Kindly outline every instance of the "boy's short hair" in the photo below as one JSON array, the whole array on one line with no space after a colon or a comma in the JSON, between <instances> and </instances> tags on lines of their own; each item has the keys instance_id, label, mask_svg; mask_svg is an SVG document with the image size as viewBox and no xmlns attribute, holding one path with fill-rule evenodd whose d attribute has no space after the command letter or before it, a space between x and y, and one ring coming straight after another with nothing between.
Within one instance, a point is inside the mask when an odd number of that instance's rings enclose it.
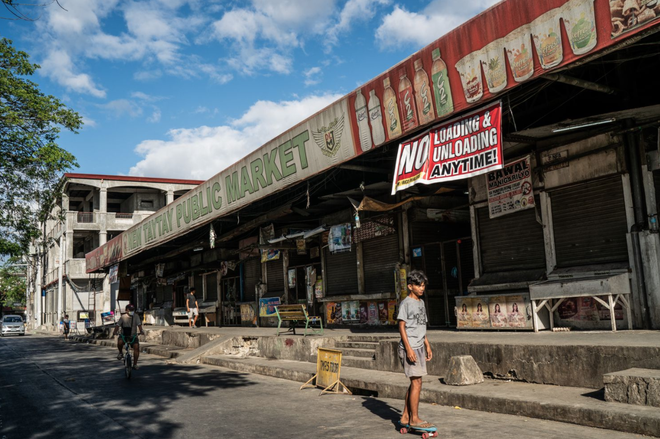
<instances>
[{"instance_id":1,"label":"boy's short hair","mask_svg":"<svg viewBox=\"0 0 660 439\"><path fill-rule=\"evenodd\" d=\"M407 285L419 285L417 286L424 284L426 285L428 283L428 279L424 272L420 270L413 270L408 274L407 281Z\"/></svg>"}]
</instances>

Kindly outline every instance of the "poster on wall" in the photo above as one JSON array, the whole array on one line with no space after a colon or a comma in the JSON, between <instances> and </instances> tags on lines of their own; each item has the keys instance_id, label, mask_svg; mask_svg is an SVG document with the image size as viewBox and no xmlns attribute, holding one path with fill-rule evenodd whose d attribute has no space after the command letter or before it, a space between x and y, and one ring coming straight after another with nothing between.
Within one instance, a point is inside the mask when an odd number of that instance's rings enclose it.
<instances>
[{"instance_id":1,"label":"poster on wall","mask_svg":"<svg viewBox=\"0 0 660 439\"><path fill-rule=\"evenodd\" d=\"M507 319L509 327L514 328L525 328L531 326L531 313L529 307L529 302L526 296L520 295L506 296L507 310Z\"/></svg>"},{"instance_id":2,"label":"poster on wall","mask_svg":"<svg viewBox=\"0 0 660 439\"><path fill-rule=\"evenodd\" d=\"M287 273L288 283L288 287L291 288L295 288L296 286L296 274L297 270L295 268L293 269L289 269Z\"/></svg>"},{"instance_id":3,"label":"poster on wall","mask_svg":"<svg viewBox=\"0 0 660 439\"><path fill-rule=\"evenodd\" d=\"M489 218L493 218L531 208L535 206L530 156L505 164L503 169L487 173L487 179Z\"/></svg>"},{"instance_id":4,"label":"poster on wall","mask_svg":"<svg viewBox=\"0 0 660 439\"><path fill-rule=\"evenodd\" d=\"M486 328L490 327L490 320L488 304L488 297L478 297L474 299L474 306L472 312L472 327L477 328Z\"/></svg>"},{"instance_id":5,"label":"poster on wall","mask_svg":"<svg viewBox=\"0 0 660 439\"><path fill-rule=\"evenodd\" d=\"M367 323L370 325L379 325L378 307L376 302L369 302L367 303L368 313L368 319Z\"/></svg>"},{"instance_id":6,"label":"poster on wall","mask_svg":"<svg viewBox=\"0 0 660 439\"><path fill-rule=\"evenodd\" d=\"M508 327L508 324L506 312L506 297L504 296L489 297L489 314L491 326L495 328L504 328Z\"/></svg>"},{"instance_id":7,"label":"poster on wall","mask_svg":"<svg viewBox=\"0 0 660 439\"><path fill-rule=\"evenodd\" d=\"M323 282L321 278L318 278L315 284L314 288L314 292L315 296L317 299L321 299L324 297L323 286Z\"/></svg>"},{"instance_id":8,"label":"poster on wall","mask_svg":"<svg viewBox=\"0 0 660 439\"><path fill-rule=\"evenodd\" d=\"M473 298L456 297L456 306L457 328L468 328L472 327L472 318Z\"/></svg>"},{"instance_id":9,"label":"poster on wall","mask_svg":"<svg viewBox=\"0 0 660 439\"><path fill-rule=\"evenodd\" d=\"M351 245L352 241L351 236L351 226L350 222L345 224L338 225L330 227L328 241L329 251L334 254L335 253L345 252L351 250Z\"/></svg>"},{"instance_id":10,"label":"poster on wall","mask_svg":"<svg viewBox=\"0 0 660 439\"><path fill-rule=\"evenodd\" d=\"M247 304L241 304L240 307L241 317L241 321L242 325L249 325L256 324L256 315L255 308L254 304L249 303Z\"/></svg>"},{"instance_id":11,"label":"poster on wall","mask_svg":"<svg viewBox=\"0 0 660 439\"><path fill-rule=\"evenodd\" d=\"M275 239L275 233L274 226L272 223L271 225L260 228L259 239L260 245L267 245L269 240ZM280 251L273 249L261 249L261 263L274 260L278 260L280 257Z\"/></svg>"},{"instance_id":12,"label":"poster on wall","mask_svg":"<svg viewBox=\"0 0 660 439\"><path fill-rule=\"evenodd\" d=\"M327 324L342 324L342 306L341 302L326 302L326 320Z\"/></svg>"},{"instance_id":13,"label":"poster on wall","mask_svg":"<svg viewBox=\"0 0 660 439\"><path fill-rule=\"evenodd\" d=\"M365 324L368 322L368 307L367 302L361 302L360 305L360 323Z\"/></svg>"},{"instance_id":14,"label":"poster on wall","mask_svg":"<svg viewBox=\"0 0 660 439\"><path fill-rule=\"evenodd\" d=\"M278 297L276 298L263 298L259 299L259 317L276 317L276 312L275 307L280 305L280 298Z\"/></svg>"},{"instance_id":15,"label":"poster on wall","mask_svg":"<svg viewBox=\"0 0 660 439\"><path fill-rule=\"evenodd\" d=\"M359 301L348 301L346 302L342 302L342 319L344 323L358 321L359 319Z\"/></svg>"},{"instance_id":16,"label":"poster on wall","mask_svg":"<svg viewBox=\"0 0 660 439\"><path fill-rule=\"evenodd\" d=\"M388 306L388 324L393 324L391 325L397 324L397 301L395 300L390 300L387 302Z\"/></svg>"}]
</instances>

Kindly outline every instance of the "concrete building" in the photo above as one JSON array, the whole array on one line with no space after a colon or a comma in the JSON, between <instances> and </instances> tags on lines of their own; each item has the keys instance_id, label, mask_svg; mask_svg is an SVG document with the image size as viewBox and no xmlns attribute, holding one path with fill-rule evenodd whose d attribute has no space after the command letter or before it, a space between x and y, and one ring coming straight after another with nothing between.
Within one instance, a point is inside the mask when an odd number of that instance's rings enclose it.
<instances>
[{"instance_id":1,"label":"concrete building","mask_svg":"<svg viewBox=\"0 0 660 439\"><path fill-rule=\"evenodd\" d=\"M66 173L61 182L61 194L51 210L51 217L42 227L45 245L39 256L36 268L37 284L35 290L41 292L32 303L35 325L55 326L64 314L68 314L72 320L98 319L101 313L116 309L118 284L111 286L107 273L87 275L85 264L85 254L97 248L166 205L172 202L202 182L190 180Z\"/></svg>"}]
</instances>

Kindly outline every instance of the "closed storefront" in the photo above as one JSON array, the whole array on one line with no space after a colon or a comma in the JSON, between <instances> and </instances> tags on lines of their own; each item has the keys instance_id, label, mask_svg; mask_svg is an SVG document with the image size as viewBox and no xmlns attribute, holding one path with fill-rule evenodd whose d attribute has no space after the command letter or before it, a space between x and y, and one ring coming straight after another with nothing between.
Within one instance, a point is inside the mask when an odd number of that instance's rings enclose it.
<instances>
[{"instance_id":1,"label":"closed storefront","mask_svg":"<svg viewBox=\"0 0 660 439\"><path fill-rule=\"evenodd\" d=\"M365 294L383 293L394 293L395 289L395 270L399 261L399 248L398 237L395 233L384 237L379 237L362 241L362 247L364 266Z\"/></svg>"},{"instance_id":2,"label":"closed storefront","mask_svg":"<svg viewBox=\"0 0 660 439\"><path fill-rule=\"evenodd\" d=\"M282 257L281 255L279 259L266 262L267 284L267 288L269 296L275 294L282 296L284 292L284 274Z\"/></svg>"},{"instance_id":3,"label":"closed storefront","mask_svg":"<svg viewBox=\"0 0 660 439\"><path fill-rule=\"evenodd\" d=\"M357 259L355 244L351 245L351 251L332 254L327 247L324 250L325 254L327 279L327 289L326 296L337 296L358 293Z\"/></svg>"},{"instance_id":4,"label":"closed storefront","mask_svg":"<svg viewBox=\"0 0 660 439\"><path fill-rule=\"evenodd\" d=\"M597 264L624 263L628 262L628 251L626 238L627 228L622 180L619 174L602 179L595 180L550 192L557 268L563 268Z\"/></svg>"},{"instance_id":5,"label":"closed storefront","mask_svg":"<svg viewBox=\"0 0 660 439\"><path fill-rule=\"evenodd\" d=\"M252 258L247 260L243 264L243 294L242 301L247 302L254 301L256 300L255 287L261 280L261 264L258 258ZM228 274L232 276L232 273Z\"/></svg>"}]
</instances>

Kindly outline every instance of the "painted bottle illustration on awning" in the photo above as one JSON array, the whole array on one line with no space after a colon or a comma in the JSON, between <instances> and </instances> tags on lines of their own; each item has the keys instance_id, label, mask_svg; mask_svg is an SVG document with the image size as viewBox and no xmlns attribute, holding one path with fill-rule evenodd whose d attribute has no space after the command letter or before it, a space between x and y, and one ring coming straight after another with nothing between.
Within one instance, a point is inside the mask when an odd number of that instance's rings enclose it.
<instances>
[{"instance_id":1,"label":"painted bottle illustration on awning","mask_svg":"<svg viewBox=\"0 0 660 439\"><path fill-rule=\"evenodd\" d=\"M438 118L451 113L455 110L454 109L453 101L446 63L442 59L440 49L438 48L433 50L432 55L433 62L431 71L435 100L435 104Z\"/></svg>"},{"instance_id":2,"label":"painted bottle illustration on awning","mask_svg":"<svg viewBox=\"0 0 660 439\"><path fill-rule=\"evenodd\" d=\"M475 103L482 99L484 90L482 82L482 69L489 93L494 94L507 88L506 61L516 82L524 82L534 76L535 65L539 65L545 70L556 67L564 61L561 27L562 22L568 38L568 42L574 55L583 55L594 49L597 44L596 18L594 8L594 0L570 0L562 6L545 12L531 22L518 27L503 37L493 41L480 49L470 53L456 62L455 67L461 78L461 83L467 103ZM610 6L618 1L639 3L649 0L610 0ZM657 3L659 0L650 0ZM506 57L501 56L506 52Z\"/></svg>"},{"instance_id":3,"label":"painted bottle illustration on awning","mask_svg":"<svg viewBox=\"0 0 660 439\"><path fill-rule=\"evenodd\" d=\"M400 71L400 78L398 90L398 96L401 113L402 127L403 131L408 131L418 126L418 119L412 83L408 78L405 70Z\"/></svg>"},{"instance_id":4,"label":"painted bottle illustration on awning","mask_svg":"<svg viewBox=\"0 0 660 439\"><path fill-rule=\"evenodd\" d=\"M355 107L360 145L362 151L369 151L372 147L372 143L368 119L368 114L367 103L361 89L358 89L355 101Z\"/></svg>"},{"instance_id":5,"label":"painted bottle illustration on awning","mask_svg":"<svg viewBox=\"0 0 660 439\"><path fill-rule=\"evenodd\" d=\"M415 97L417 106L417 112L420 125L423 125L432 122L435 118L433 104L428 76L423 67L422 60L417 58L414 62L415 73L414 80Z\"/></svg>"},{"instance_id":6,"label":"painted bottle illustration on awning","mask_svg":"<svg viewBox=\"0 0 660 439\"><path fill-rule=\"evenodd\" d=\"M375 147L381 145L385 140L385 134L383 124L383 117L380 102L375 89L370 90L368 104L369 120L371 127L371 133Z\"/></svg>"},{"instance_id":7,"label":"painted bottle illustration on awning","mask_svg":"<svg viewBox=\"0 0 660 439\"><path fill-rule=\"evenodd\" d=\"M394 139L402 135L401 123L399 114L396 94L391 86L389 77L386 77L383 81L384 89L384 102L386 125L389 139Z\"/></svg>"}]
</instances>

